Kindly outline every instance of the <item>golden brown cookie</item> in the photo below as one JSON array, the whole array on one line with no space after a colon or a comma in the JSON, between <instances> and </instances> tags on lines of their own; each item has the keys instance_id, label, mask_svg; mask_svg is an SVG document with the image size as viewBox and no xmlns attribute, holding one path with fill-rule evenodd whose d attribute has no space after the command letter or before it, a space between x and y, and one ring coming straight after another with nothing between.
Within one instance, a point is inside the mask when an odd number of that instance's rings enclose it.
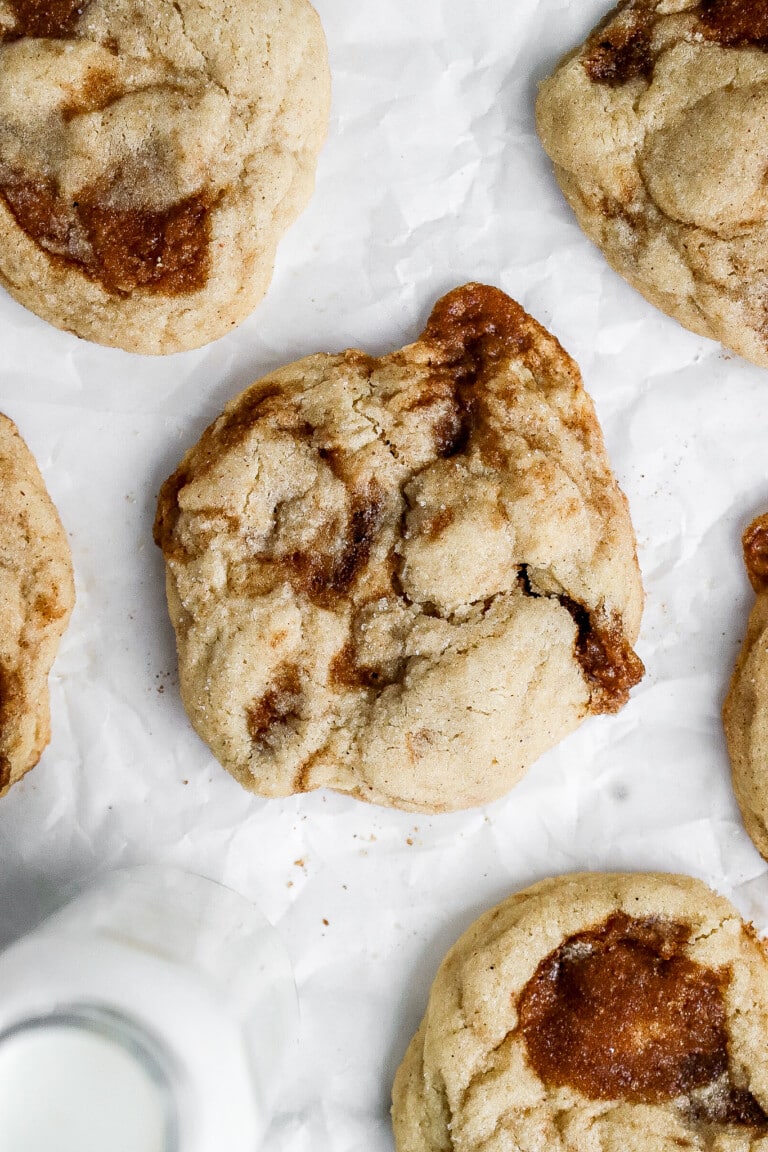
<instances>
[{"instance_id":1,"label":"golden brown cookie","mask_svg":"<svg viewBox=\"0 0 768 1152\"><path fill-rule=\"evenodd\" d=\"M137 352L168 353L199 346L226 333L252 310L267 290L278 240L311 195L317 156L328 125L329 81L325 43L318 17L307 0L23 0L0 0L0 283L22 303L52 323L93 341Z\"/></svg>"},{"instance_id":2,"label":"golden brown cookie","mask_svg":"<svg viewBox=\"0 0 768 1152\"><path fill-rule=\"evenodd\" d=\"M377 360L358 351L310 356L257 382L230 403L161 489L155 535L166 557L168 602L178 642L182 696L193 724L224 766L256 793L278 796L327 786L378 803L431 812L468 807L502 796L534 760L592 713L618 711L643 669L632 649L639 628L642 591L628 509L609 467L599 426L575 365L555 340L514 302L495 288L469 284L439 301L419 342Z\"/></svg>"},{"instance_id":3,"label":"golden brown cookie","mask_svg":"<svg viewBox=\"0 0 768 1152\"><path fill-rule=\"evenodd\" d=\"M766 1152L768 1143L768 957L752 930L729 903L692 878L658 874L578 874L546 880L513 896L478 919L445 957L432 988L426 1013L397 1074L393 1092L393 1118L397 1152L677 1152Z\"/></svg>"},{"instance_id":4,"label":"golden brown cookie","mask_svg":"<svg viewBox=\"0 0 768 1152\"><path fill-rule=\"evenodd\" d=\"M538 130L562 188L585 232L602 250L613 267L654 304L693 331L718 340L761 366L768 366L768 297L765 291L765 250L768 243L768 186L764 180L768 147L768 0L624 0L541 87L537 105Z\"/></svg>"},{"instance_id":5,"label":"golden brown cookie","mask_svg":"<svg viewBox=\"0 0 768 1152\"><path fill-rule=\"evenodd\" d=\"M50 738L49 696L47 678L75 601L71 556L66 536L35 462L13 423L0 413L0 796L35 765Z\"/></svg>"},{"instance_id":6,"label":"golden brown cookie","mask_svg":"<svg viewBox=\"0 0 768 1152\"><path fill-rule=\"evenodd\" d=\"M751 523L743 535L744 562L757 598L750 616L746 636L733 675L723 711L724 726L732 767L734 789L748 833L763 856L768 859L768 515L763 515Z\"/></svg>"}]
</instances>

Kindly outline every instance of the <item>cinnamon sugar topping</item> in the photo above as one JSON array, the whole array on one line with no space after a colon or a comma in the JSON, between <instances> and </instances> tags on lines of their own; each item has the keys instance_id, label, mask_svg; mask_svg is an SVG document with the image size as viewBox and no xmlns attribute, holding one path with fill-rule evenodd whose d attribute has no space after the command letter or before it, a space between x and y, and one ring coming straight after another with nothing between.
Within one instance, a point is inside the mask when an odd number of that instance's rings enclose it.
<instances>
[{"instance_id":1,"label":"cinnamon sugar topping","mask_svg":"<svg viewBox=\"0 0 768 1152\"><path fill-rule=\"evenodd\" d=\"M728 1037L723 993L728 981L727 972L710 970L689 959L683 952L691 931L686 925L660 920L638 920L617 912L596 929L571 937L540 963L519 1001L520 1024L532 1066L546 1085L572 1087L592 1099L618 1099L648 1104L672 1100L716 1081L728 1071Z\"/></svg>"},{"instance_id":2,"label":"cinnamon sugar topping","mask_svg":"<svg viewBox=\"0 0 768 1152\"><path fill-rule=\"evenodd\" d=\"M745 563L750 582L757 593L768 590L768 514L764 514L753 521L744 532L742 540Z\"/></svg>"},{"instance_id":3,"label":"cinnamon sugar topping","mask_svg":"<svg viewBox=\"0 0 768 1152\"><path fill-rule=\"evenodd\" d=\"M75 26L88 6L88 0L6 0L15 18L15 27L7 38L33 37L38 38L68 38L74 35Z\"/></svg>"},{"instance_id":4,"label":"cinnamon sugar topping","mask_svg":"<svg viewBox=\"0 0 768 1152\"><path fill-rule=\"evenodd\" d=\"M208 276L210 235L209 202L204 195L193 196L162 211L114 208L95 193L86 193L75 201L65 201L52 181L15 175L0 185L0 193L18 224L36 244L53 257L76 265L90 278L99 282L107 291L117 295L137 290L175 296L203 289Z\"/></svg>"},{"instance_id":5,"label":"cinnamon sugar topping","mask_svg":"<svg viewBox=\"0 0 768 1152\"><path fill-rule=\"evenodd\" d=\"M609 18L609 22L596 30L587 43L582 61L585 69L593 82L616 88L636 78L648 78L653 71L654 56L651 50L653 13L646 0L632 0L625 4L617 16Z\"/></svg>"},{"instance_id":6,"label":"cinnamon sugar topping","mask_svg":"<svg viewBox=\"0 0 768 1152\"><path fill-rule=\"evenodd\" d=\"M702 0L700 11L700 20L707 38L726 46L752 45L768 51L768 0Z\"/></svg>"}]
</instances>

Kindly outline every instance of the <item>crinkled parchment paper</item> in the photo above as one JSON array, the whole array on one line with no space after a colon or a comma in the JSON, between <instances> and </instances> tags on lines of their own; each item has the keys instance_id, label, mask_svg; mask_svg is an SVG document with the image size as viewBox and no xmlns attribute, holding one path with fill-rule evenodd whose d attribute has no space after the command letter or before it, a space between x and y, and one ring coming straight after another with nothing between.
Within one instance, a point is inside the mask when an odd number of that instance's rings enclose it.
<instances>
[{"instance_id":1,"label":"crinkled parchment paper","mask_svg":"<svg viewBox=\"0 0 768 1152\"><path fill-rule=\"evenodd\" d=\"M279 248L274 281L265 302L240 329L206 349L165 359L141 358L91 345L50 327L0 294L0 408L15 420L35 453L71 540L79 600L52 674L53 740L39 766L0 803L0 944L22 934L64 899L70 885L111 868L139 862L168 862L215 877L254 899L279 929L293 958L302 1011L302 1038L268 1142L269 1152L390 1152L389 1094L392 1077L423 1011L430 982L446 948L482 909L543 875L576 869L677 869L702 878L735 901L762 931L768 929L768 875L744 832L732 793L719 712L752 599L740 556L740 532L749 518L768 507L768 375L659 314L614 274L576 226L534 135L533 106L537 83L605 12L608 0L317 0L328 38L334 81L333 115L312 204ZM220 768L190 728L178 697L174 639L166 615L161 557L151 540L151 525L158 486L227 400L263 373L307 353L357 346L378 354L417 337L437 296L470 278L498 284L552 331L579 363L598 410L612 461L630 503L648 598L639 650L648 674L620 715L595 718L541 760L511 796L485 809L431 819L378 809L329 794L267 802L248 795Z\"/></svg>"}]
</instances>

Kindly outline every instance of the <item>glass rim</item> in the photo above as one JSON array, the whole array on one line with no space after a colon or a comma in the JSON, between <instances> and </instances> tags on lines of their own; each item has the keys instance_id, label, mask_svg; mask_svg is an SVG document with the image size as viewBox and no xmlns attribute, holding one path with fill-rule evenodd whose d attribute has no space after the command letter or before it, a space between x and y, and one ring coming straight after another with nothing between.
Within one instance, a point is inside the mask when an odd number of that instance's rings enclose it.
<instances>
[{"instance_id":1,"label":"glass rim","mask_svg":"<svg viewBox=\"0 0 768 1152\"><path fill-rule=\"evenodd\" d=\"M0 1032L0 1047L21 1036L50 1028L86 1032L108 1040L120 1047L138 1063L160 1093L164 1113L163 1152L180 1152L178 1102L175 1087L178 1077L172 1056L163 1043L139 1022L120 1011L99 1003L73 1002L46 1012L31 1014L15 1021Z\"/></svg>"}]
</instances>

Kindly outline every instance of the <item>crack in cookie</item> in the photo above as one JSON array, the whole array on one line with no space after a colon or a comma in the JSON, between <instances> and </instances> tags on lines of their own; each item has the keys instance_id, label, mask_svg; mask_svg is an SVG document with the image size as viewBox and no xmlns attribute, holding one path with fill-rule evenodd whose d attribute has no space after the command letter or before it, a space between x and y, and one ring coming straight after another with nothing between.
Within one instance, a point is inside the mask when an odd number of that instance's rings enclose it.
<instances>
[{"instance_id":1,"label":"crack in cookie","mask_svg":"<svg viewBox=\"0 0 768 1152\"><path fill-rule=\"evenodd\" d=\"M609 468L599 428L575 366L552 337L498 289L470 284L439 300L418 343L377 360L358 352L310 357L251 386L210 426L161 489L154 531L167 563L169 606L177 633L182 694L193 723L221 761L247 787L270 796L291 793L300 774L302 790L327 786L376 802L429 811L471 806L507 792L534 759L591 713L617 711L643 672L633 650L643 597L626 505Z\"/></svg>"}]
</instances>

